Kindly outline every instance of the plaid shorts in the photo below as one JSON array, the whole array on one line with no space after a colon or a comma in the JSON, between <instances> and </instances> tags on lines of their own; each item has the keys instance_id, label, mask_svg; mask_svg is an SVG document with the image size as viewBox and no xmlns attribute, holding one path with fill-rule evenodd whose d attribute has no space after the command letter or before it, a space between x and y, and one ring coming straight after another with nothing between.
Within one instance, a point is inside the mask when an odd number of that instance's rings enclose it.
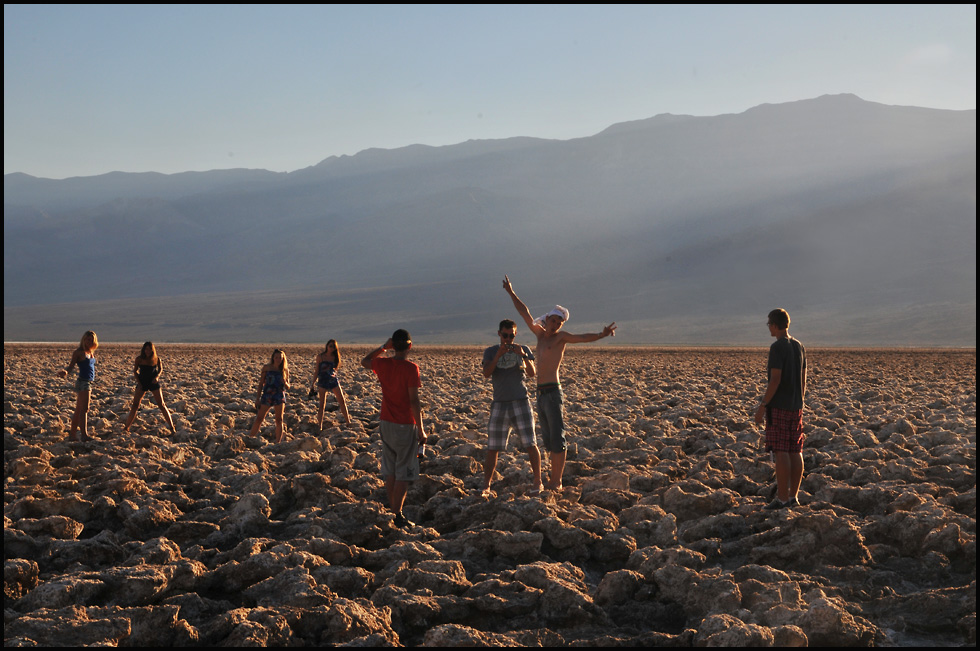
<instances>
[{"instance_id":1,"label":"plaid shorts","mask_svg":"<svg viewBox=\"0 0 980 651\"><path fill-rule=\"evenodd\" d=\"M786 410L773 407L769 407L766 413L765 446L766 451L772 451L796 453L802 452L804 437L802 418L802 410Z\"/></svg>"},{"instance_id":2,"label":"plaid shorts","mask_svg":"<svg viewBox=\"0 0 980 651\"><path fill-rule=\"evenodd\" d=\"M487 428L489 442L488 446L490 450L501 451L506 449L511 430L516 429L521 439L522 447L526 449L535 445L534 416L528 399L503 402L492 402L490 416Z\"/></svg>"}]
</instances>

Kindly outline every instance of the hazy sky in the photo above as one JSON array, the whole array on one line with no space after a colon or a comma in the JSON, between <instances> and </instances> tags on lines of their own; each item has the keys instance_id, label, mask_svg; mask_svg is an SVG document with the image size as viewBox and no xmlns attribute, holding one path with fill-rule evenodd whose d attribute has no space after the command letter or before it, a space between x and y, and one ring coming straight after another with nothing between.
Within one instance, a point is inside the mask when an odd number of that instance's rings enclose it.
<instances>
[{"instance_id":1,"label":"hazy sky","mask_svg":"<svg viewBox=\"0 0 980 651\"><path fill-rule=\"evenodd\" d=\"M951 109L976 109L976 5L760 6L232 6L4 5L4 171L52 178L138 171L174 172L240 167L290 171L313 165L332 155L354 154L370 147L394 148L416 143L435 145L519 136L565 139L592 135L613 124L663 113L706 115L740 112L754 106L849 92L874 102Z\"/></svg>"}]
</instances>

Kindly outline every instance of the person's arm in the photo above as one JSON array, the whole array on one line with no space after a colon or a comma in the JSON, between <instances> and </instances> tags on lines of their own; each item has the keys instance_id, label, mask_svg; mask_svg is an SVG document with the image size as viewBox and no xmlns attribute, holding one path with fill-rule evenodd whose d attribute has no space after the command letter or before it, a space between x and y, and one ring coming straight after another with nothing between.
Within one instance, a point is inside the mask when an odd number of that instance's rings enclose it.
<instances>
[{"instance_id":1,"label":"person's arm","mask_svg":"<svg viewBox=\"0 0 980 651\"><path fill-rule=\"evenodd\" d=\"M260 379L258 385L256 403L257 404L260 402L265 381L267 373L267 366L263 366L260 375Z\"/></svg>"},{"instance_id":2,"label":"person's arm","mask_svg":"<svg viewBox=\"0 0 980 651\"><path fill-rule=\"evenodd\" d=\"M420 445L426 443L427 437L424 431L421 408L421 404L418 387L408 387L410 405L412 413L417 425L418 435L418 440Z\"/></svg>"},{"instance_id":3,"label":"person's arm","mask_svg":"<svg viewBox=\"0 0 980 651\"><path fill-rule=\"evenodd\" d=\"M139 376L139 362L140 358L138 355L135 359L134 357L134 362L133 371L134 377L138 378Z\"/></svg>"},{"instance_id":4,"label":"person's arm","mask_svg":"<svg viewBox=\"0 0 980 651\"><path fill-rule=\"evenodd\" d=\"M158 356L157 361L155 379L159 379L163 372L163 368L162 361Z\"/></svg>"},{"instance_id":5,"label":"person's arm","mask_svg":"<svg viewBox=\"0 0 980 651\"><path fill-rule=\"evenodd\" d=\"M755 418L756 425L763 425L765 421L766 408L768 404L773 398L779 387L782 372L780 368L771 368L767 389L756 411Z\"/></svg>"},{"instance_id":6,"label":"person's arm","mask_svg":"<svg viewBox=\"0 0 980 651\"><path fill-rule=\"evenodd\" d=\"M287 391L290 387L289 376L289 372L287 367L283 372L284 386L284 387Z\"/></svg>"},{"instance_id":7,"label":"person's arm","mask_svg":"<svg viewBox=\"0 0 980 651\"><path fill-rule=\"evenodd\" d=\"M535 377L536 373L536 368L533 360L529 357L525 356L524 359L524 367L527 378L531 378Z\"/></svg>"},{"instance_id":8,"label":"person's arm","mask_svg":"<svg viewBox=\"0 0 980 651\"><path fill-rule=\"evenodd\" d=\"M77 363L79 354L82 349L78 348L73 351L69 364L66 368L59 372L59 375L64 378L67 378L71 370Z\"/></svg>"},{"instance_id":9,"label":"person's arm","mask_svg":"<svg viewBox=\"0 0 980 651\"><path fill-rule=\"evenodd\" d=\"M803 354L803 360L801 376L802 376L802 384L801 389L802 393L801 397L805 397L807 385L807 368L806 364L805 351Z\"/></svg>"},{"instance_id":10,"label":"person's arm","mask_svg":"<svg viewBox=\"0 0 980 651\"><path fill-rule=\"evenodd\" d=\"M507 351L510 345L499 345L496 353L493 358L484 361L483 368L483 373L486 378L492 377L493 370L494 371L499 360Z\"/></svg>"},{"instance_id":11,"label":"person's arm","mask_svg":"<svg viewBox=\"0 0 980 651\"><path fill-rule=\"evenodd\" d=\"M515 307L529 329L537 336L545 333L545 328L535 322L527 307L516 294L513 289L508 277L506 275L502 286L511 298Z\"/></svg>"},{"instance_id":12,"label":"person's arm","mask_svg":"<svg viewBox=\"0 0 980 651\"><path fill-rule=\"evenodd\" d=\"M386 342L386 343L367 354L362 360L361 365L371 371L373 360L385 352L388 348L392 346L392 341L390 337Z\"/></svg>"},{"instance_id":13,"label":"person's arm","mask_svg":"<svg viewBox=\"0 0 980 651\"><path fill-rule=\"evenodd\" d=\"M318 378L319 372L319 365L320 357L318 354L314 361L314 366L313 375L310 386L311 391L315 386Z\"/></svg>"},{"instance_id":14,"label":"person's arm","mask_svg":"<svg viewBox=\"0 0 980 651\"><path fill-rule=\"evenodd\" d=\"M606 337L615 336L616 324L614 322L605 327L601 333L593 333L577 335L569 333L565 333L563 339L567 343L586 343L593 342Z\"/></svg>"}]
</instances>

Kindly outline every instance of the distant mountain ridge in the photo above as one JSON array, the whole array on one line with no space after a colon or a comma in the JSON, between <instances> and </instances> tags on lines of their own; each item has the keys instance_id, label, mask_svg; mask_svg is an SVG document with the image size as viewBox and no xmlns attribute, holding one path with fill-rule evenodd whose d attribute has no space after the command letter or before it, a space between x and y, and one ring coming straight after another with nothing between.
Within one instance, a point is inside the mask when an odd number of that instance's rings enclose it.
<instances>
[{"instance_id":1,"label":"distant mountain ridge","mask_svg":"<svg viewBox=\"0 0 980 651\"><path fill-rule=\"evenodd\" d=\"M557 301L573 309L572 332L616 319L623 341L635 343L739 344L766 340L757 333L758 312L784 305L814 340L833 345L976 345L976 112L887 106L840 95L757 107L741 113L709 117L665 115L612 126L593 136L564 141L523 138L359 152L289 173L234 169L171 175L118 173L58 181L13 174L4 176L4 281L5 339L75 337L74 328L49 316L68 309L93 322L140 299L142 320L115 319L108 327L135 334L151 329L160 340L259 340L314 336L326 322L351 341L395 323L415 323L419 334L450 343L476 341L501 318L514 315L498 283L507 272L524 300L542 310ZM276 314L297 306L276 304L276 293L297 302L322 295L383 296L390 313L348 304L344 315L314 309L290 330ZM171 318L170 312L189 309L194 313ZM936 328L936 313L950 321Z\"/></svg>"}]
</instances>

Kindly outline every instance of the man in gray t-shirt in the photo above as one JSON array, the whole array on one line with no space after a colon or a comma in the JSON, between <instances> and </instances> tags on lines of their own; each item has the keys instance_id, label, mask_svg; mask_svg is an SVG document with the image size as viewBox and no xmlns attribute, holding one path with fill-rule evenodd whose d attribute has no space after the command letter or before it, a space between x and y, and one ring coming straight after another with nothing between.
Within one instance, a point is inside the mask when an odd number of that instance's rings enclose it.
<instances>
[{"instance_id":1,"label":"man in gray t-shirt","mask_svg":"<svg viewBox=\"0 0 980 651\"><path fill-rule=\"evenodd\" d=\"M535 377L534 357L529 347L513 344L516 334L516 323L506 318L499 325L498 333L500 344L486 348L483 358L483 375L493 380L493 398L488 426L488 447L484 470L484 479L481 494L486 497L490 495L490 487L496 468L499 452L506 449L511 430L516 429L521 437L522 445L528 452L534 480L530 495L537 495L542 490L540 460L540 453L535 442L534 419L524 378Z\"/></svg>"}]
</instances>

